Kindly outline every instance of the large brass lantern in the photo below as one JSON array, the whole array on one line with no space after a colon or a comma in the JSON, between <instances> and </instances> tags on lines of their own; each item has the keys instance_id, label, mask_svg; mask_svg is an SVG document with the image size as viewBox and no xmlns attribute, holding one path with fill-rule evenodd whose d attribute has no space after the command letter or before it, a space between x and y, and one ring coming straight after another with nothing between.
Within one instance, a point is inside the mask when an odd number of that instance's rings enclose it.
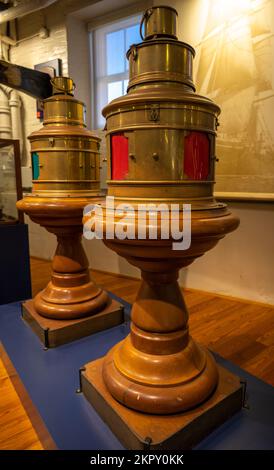
<instances>
[{"instance_id":1,"label":"large brass lantern","mask_svg":"<svg viewBox=\"0 0 274 470\"><path fill-rule=\"evenodd\" d=\"M99 153L100 139L87 130L85 122L85 104L73 97L74 83L70 78L57 77L52 80L53 90L53 95L44 101L44 118L43 127L30 135L33 175L33 193L18 202L17 207L27 213L33 221L41 225L57 236L58 244L52 265L53 270L51 280L44 290L37 294L29 306L29 314L35 317L35 321L41 322L40 316L56 320L73 320L93 315L105 309L110 302L108 295L89 278L88 261L81 243L83 209L88 204L96 202L100 199L99 174ZM48 328L53 326L46 324Z\"/></svg>"},{"instance_id":2,"label":"large brass lantern","mask_svg":"<svg viewBox=\"0 0 274 470\"><path fill-rule=\"evenodd\" d=\"M131 311L131 331L128 337L109 351L102 364L102 374L107 393L126 407L151 415L175 414L194 408L213 394L218 384L219 374L215 361L210 353L195 342L189 334L187 309L177 281L179 269L189 265L196 259L215 246L219 240L238 226L239 220L232 215L225 204L216 202L213 195L215 159L215 141L220 109L214 102L195 93L192 75L193 48L177 39L176 34L177 11L169 7L153 7L146 12L143 18L144 28L144 40L139 44L132 45L127 54L129 62L129 81L127 94L111 102L103 110L106 121L109 170L108 195L116 197L112 214L109 208L103 214L104 227L108 225L108 218L113 215L116 227L121 221L121 216L115 209L122 201L135 209L143 203L166 204L168 208L165 216L171 220L171 204L179 204L178 225L183 228L183 204L191 204L191 245L186 250L172 250L172 236L161 238L161 221L159 215L148 223L148 215L131 211L127 214L128 226L141 222L142 226L154 225L157 235L154 239L131 237L109 239L104 232L104 243L141 270L142 283Z\"/></svg>"}]
</instances>

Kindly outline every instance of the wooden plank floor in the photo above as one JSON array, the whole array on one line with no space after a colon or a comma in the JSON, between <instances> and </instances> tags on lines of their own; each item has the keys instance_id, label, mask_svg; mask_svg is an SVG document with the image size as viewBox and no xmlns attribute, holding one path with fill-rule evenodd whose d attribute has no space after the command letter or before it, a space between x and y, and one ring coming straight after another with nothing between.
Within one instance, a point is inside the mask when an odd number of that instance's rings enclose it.
<instances>
[{"instance_id":1,"label":"wooden plank floor","mask_svg":"<svg viewBox=\"0 0 274 470\"><path fill-rule=\"evenodd\" d=\"M185 289L185 296L190 315L190 326L191 332L195 339L217 353L270 384L274 385L274 307L262 304L249 302L194 290ZM42 446L36 434L24 409L2 362L0 360L0 386L1 390L0 413L0 449L41 449ZM139 280L120 277L116 275L92 271L92 275L95 281L103 287L129 302L133 302L140 284ZM51 268L50 262L32 258L31 265L33 295L44 288L50 277Z\"/></svg>"},{"instance_id":2,"label":"wooden plank floor","mask_svg":"<svg viewBox=\"0 0 274 470\"><path fill-rule=\"evenodd\" d=\"M11 449L15 450L42 450L43 447L22 404L12 383L8 373L2 360L0 358L0 388L1 392L0 409L0 450L7 450Z\"/></svg>"}]
</instances>

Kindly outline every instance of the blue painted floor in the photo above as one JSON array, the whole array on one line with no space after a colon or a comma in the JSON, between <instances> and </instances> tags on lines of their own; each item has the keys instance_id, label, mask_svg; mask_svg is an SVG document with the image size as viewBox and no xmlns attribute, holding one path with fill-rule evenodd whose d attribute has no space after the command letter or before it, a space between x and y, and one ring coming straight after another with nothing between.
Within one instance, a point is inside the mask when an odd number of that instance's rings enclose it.
<instances>
[{"instance_id":1,"label":"blue painted floor","mask_svg":"<svg viewBox=\"0 0 274 470\"><path fill-rule=\"evenodd\" d=\"M37 408L59 450L60 449L116 450L123 449L120 443L82 395L75 392L79 384L78 372L80 367L90 361L102 356L128 333L129 327L128 321L122 325L57 348L44 351L42 345L37 337L21 318L21 311L19 302L0 306L0 338L30 397ZM195 448L200 449L274 449L274 388L259 380L225 360L216 356L217 361L228 369L247 381L248 389L248 401L250 409L244 409L220 427ZM130 305L123 301L128 316L130 312Z\"/></svg>"}]
</instances>

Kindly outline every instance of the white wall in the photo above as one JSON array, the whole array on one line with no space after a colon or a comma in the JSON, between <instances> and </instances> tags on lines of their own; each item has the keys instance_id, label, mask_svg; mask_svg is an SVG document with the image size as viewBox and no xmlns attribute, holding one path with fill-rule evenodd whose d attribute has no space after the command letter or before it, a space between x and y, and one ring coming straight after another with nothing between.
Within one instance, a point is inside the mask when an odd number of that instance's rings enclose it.
<instances>
[{"instance_id":1,"label":"white wall","mask_svg":"<svg viewBox=\"0 0 274 470\"><path fill-rule=\"evenodd\" d=\"M229 235L223 240L213 250L194 262L189 268L181 272L180 282L188 287L274 304L274 207L272 203L244 202L234 202L229 204L234 213L240 217L241 223L237 231ZM70 30L68 36L68 42L70 49L68 54L69 66L69 71L77 83L79 97L88 103L89 99L87 63L82 62L88 51L85 38L86 31L83 19L68 19L67 25ZM18 50L13 52L12 61L33 67L34 63L62 56L66 68L66 36L65 29L56 17L51 33L52 42L48 42L48 49L46 53L43 45L31 43L27 50L21 46L21 58ZM138 270L109 250L98 240L91 242L83 240L92 268L111 272L139 276ZM175 7L179 13L179 38L195 44L202 26L202 20L191 24L187 19L188 9L203 8L204 0L155 0L155 4L168 4ZM31 254L48 259L52 256L55 244L54 237L36 225L30 222L30 238ZM25 98L28 108L26 112L26 126L28 134L37 124L35 117L35 105L33 100ZM77 34L79 34L79 42L71 43ZM79 49L83 39L83 50ZM32 52L34 45L36 52ZM77 54L82 50L84 54Z\"/></svg>"},{"instance_id":2,"label":"white wall","mask_svg":"<svg viewBox=\"0 0 274 470\"><path fill-rule=\"evenodd\" d=\"M240 226L236 231L228 235L211 251L195 262L186 270L185 274L181 272L181 278L185 286L247 299L274 304L274 206L270 203L248 203L232 202L228 203L234 214L240 218Z\"/></svg>"}]
</instances>

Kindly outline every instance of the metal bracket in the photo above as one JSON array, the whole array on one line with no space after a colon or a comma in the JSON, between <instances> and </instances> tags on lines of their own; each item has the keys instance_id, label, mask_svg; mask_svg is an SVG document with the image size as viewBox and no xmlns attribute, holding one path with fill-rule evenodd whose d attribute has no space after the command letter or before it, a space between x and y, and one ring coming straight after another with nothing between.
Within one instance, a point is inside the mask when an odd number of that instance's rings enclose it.
<instances>
[{"instance_id":1,"label":"metal bracket","mask_svg":"<svg viewBox=\"0 0 274 470\"><path fill-rule=\"evenodd\" d=\"M240 385L241 383L243 391L242 402L242 407L246 409L250 409L250 407L247 400L247 382L244 380L240 380Z\"/></svg>"},{"instance_id":2,"label":"metal bracket","mask_svg":"<svg viewBox=\"0 0 274 470\"><path fill-rule=\"evenodd\" d=\"M150 107L148 111L148 119L155 122L160 120L160 108L159 104L155 104Z\"/></svg>"},{"instance_id":3,"label":"metal bracket","mask_svg":"<svg viewBox=\"0 0 274 470\"><path fill-rule=\"evenodd\" d=\"M145 451L149 451L152 443L152 438L150 437L146 437L144 441L144 449Z\"/></svg>"},{"instance_id":4,"label":"metal bracket","mask_svg":"<svg viewBox=\"0 0 274 470\"><path fill-rule=\"evenodd\" d=\"M49 344L49 328L45 328L47 329L44 329L44 349L45 351L49 349L50 345Z\"/></svg>"},{"instance_id":5,"label":"metal bracket","mask_svg":"<svg viewBox=\"0 0 274 470\"><path fill-rule=\"evenodd\" d=\"M85 367L81 367L79 370L79 386L76 390L77 395L78 394L82 393L82 371L83 373L86 369Z\"/></svg>"}]
</instances>

